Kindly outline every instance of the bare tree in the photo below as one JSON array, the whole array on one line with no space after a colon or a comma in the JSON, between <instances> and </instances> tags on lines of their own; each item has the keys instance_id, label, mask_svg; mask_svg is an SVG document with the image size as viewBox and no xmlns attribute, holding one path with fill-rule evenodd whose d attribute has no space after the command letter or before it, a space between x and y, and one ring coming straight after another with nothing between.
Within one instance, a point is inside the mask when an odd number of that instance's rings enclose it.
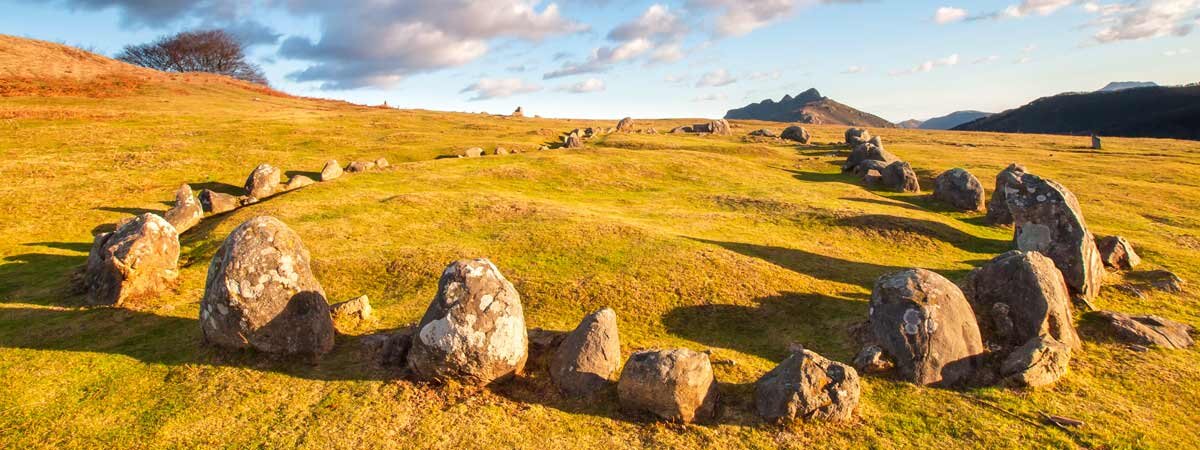
<instances>
[{"instance_id":1,"label":"bare tree","mask_svg":"<svg viewBox=\"0 0 1200 450\"><path fill-rule=\"evenodd\" d=\"M268 83L260 67L247 61L243 46L230 34L222 30L199 30L182 32L172 36L164 36L151 43L126 46L116 58L122 61L145 67L168 72L204 72L220 74L250 82L264 85Z\"/></svg>"}]
</instances>

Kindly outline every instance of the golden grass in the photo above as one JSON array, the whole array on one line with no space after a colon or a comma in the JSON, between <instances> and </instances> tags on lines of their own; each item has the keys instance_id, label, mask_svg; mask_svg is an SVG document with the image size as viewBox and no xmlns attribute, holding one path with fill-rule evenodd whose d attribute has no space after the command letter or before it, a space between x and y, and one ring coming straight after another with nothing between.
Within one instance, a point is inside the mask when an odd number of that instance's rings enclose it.
<instances>
[{"instance_id":1,"label":"golden grass","mask_svg":"<svg viewBox=\"0 0 1200 450\"><path fill-rule=\"evenodd\" d=\"M1087 343L1066 378L1051 388L1032 391L981 389L963 392L924 388L867 376L859 418L852 424L765 425L753 415L752 383L782 357L792 340L836 360L848 360L856 350L844 328L865 317L870 285L882 273L905 267L928 267L955 279L1008 247L1011 230L985 225L978 214L949 212L925 196L871 192L838 171L841 127L813 126L814 145L744 141L741 134L774 124L739 122L734 136L609 135L576 152L558 150L476 159L436 159L472 146L533 149L576 127L613 126L616 122L556 120L357 107L343 103L263 95L230 83L201 83L167 79L118 98L17 96L0 99L0 309L0 447L545 448L606 447L912 448L1017 447L1187 448L1200 429L1200 358L1195 350L1130 352L1085 318L1079 325ZM530 326L566 331L586 313L608 305L618 312L624 353L655 346L687 346L736 363L716 366L727 407L718 424L686 426L644 422L617 411L614 391L594 402L563 399L554 394L536 360L526 376L490 390L411 383L370 362L359 336L416 322L434 293L438 273L453 258L490 257L520 290ZM1195 141L1107 138L1105 152L1087 151L1078 137L886 130L887 149L909 161L925 181L951 167L966 167L990 186L994 174L1015 161L1074 190L1095 233L1124 235L1136 244L1148 269L1169 268L1189 280L1200 280L1200 172ZM262 213L277 216L302 235L331 303L369 294L381 321L355 335L339 335L333 352L316 365L203 346L196 316L208 261L224 237L241 222ZM307 187L216 218L182 235L181 285L153 307L137 311L83 308L67 282L86 257L93 232L135 212L165 211L177 185L234 191L254 166L265 161L297 173L317 172L326 160L372 159L382 156L394 167ZM1102 308L1154 313L1193 324L1200 323L1195 287L1180 295L1152 292L1143 300L1109 286L1097 302ZM1040 411L1082 419L1088 425L1068 431L1035 424ZM695 120L638 121L663 131Z\"/></svg>"}]
</instances>

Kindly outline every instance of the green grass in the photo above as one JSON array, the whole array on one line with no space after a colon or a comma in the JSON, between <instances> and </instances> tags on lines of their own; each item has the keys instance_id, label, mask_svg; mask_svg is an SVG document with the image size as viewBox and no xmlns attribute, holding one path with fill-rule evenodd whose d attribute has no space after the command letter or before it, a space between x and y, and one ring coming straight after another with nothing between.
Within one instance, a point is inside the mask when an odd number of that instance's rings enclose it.
<instances>
[{"instance_id":1,"label":"green grass","mask_svg":"<svg viewBox=\"0 0 1200 450\"><path fill-rule=\"evenodd\" d=\"M493 448L762 447L824 448L1189 447L1200 432L1200 356L1193 350L1134 353L1084 323L1085 348L1057 386L1034 391L983 389L963 392L926 388L867 376L858 420L850 424L767 425L753 415L753 381L780 360L793 340L834 359L848 361L856 351L845 327L866 317L866 299L876 276L905 267L925 267L955 279L1010 246L1011 229L986 226L979 215L950 212L925 196L868 191L838 169L842 127L813 126L814 146L750 141L740 135L768 124L741 123L734 136L609 135L578 151L531 151L574 127L615 125L615 121L573 121L365 108L332 102L263 96L220 84L147 84L138 95L110 98L0 98L0 410L0 447L489 447ZM316 364L203 346L196 314L208 262L221 241L237 224L261 214L275 215L298 232L313 255L314 269L333 303L367 293L381 318L373 331L394 329L419 320L446 262L463 257L490 257L519 289L530 326L567 331L587 312L609 305L618 312L624 354L647 347L684 346L737 362L716 367L726 407L719 424L686 426L643 422L618 412L614 391L597 401L566 400L555 395L536 363L528 375L491 390L411 383L372 363L356 335L338 335L335 351ZM1141 269L1169 268L1188 280L1200 280L1200 171L1197 142L1108 138L1101 154L1083 149L1085 139L1072 137L882 130L887 149L912 163L928 190L933 176L952 167L966 167L990 188L995 174L1012 161L1066 185L1078 196L1094 233L1126 235L1147 261ZM262 161L296 172L318 172L325 160L373 159L382 156L394 167L308 187L217 217L182 235L182 284L151 307L136 311L82 308L68 281L85 259L93 232L141 210L164 212L178 184L232 190ZM1143 300L1106 286L1097 302L1101 308L1153 313L1194 324L1200 323L1198 295L1153 293ZM476 145L491 151L497 144L531 152L478 159L436 159ZM1041 411L1085 420L1086 426L1068 431L1035 424ZM690 120L639 122L663 131Z\"/></svg>"}]
</instances>

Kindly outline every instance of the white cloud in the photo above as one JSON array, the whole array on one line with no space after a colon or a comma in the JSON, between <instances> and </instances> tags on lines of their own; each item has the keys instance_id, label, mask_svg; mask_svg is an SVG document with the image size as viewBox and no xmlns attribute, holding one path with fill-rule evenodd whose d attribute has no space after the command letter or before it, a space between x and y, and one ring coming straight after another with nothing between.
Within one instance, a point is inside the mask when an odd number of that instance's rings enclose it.
<instances>
[{"instance_id":1,"label":"white cloud","mask_svg":"<svg viewBox=\"0 0 1200 450\"><path fill-rule=\"evenodd\" d=\"M715 10L719 12L714 25L715 34L722 37L741 36L786 17L791 14L796 5L796 0L687 0L687 9L694 11L706 11Z\"/></svg>"},{"instance_id":2,"label":"white cloud","mask_svg":"<svg viewBox=\"0 0 1200 450\"><path fill-rule=\"evenodd\" d=\"M638 38L613 47L600 47L595 49L585 62L579 63L565 63L560 69L544 74L543 79L550 79L581 74L603 72L607 70L614 64L633 59L649 51L652 47L651 42L644 38Z\"/></svg>"},{"instance_id":3,"label":"white cloud","mask_svg":"<svg viewBox=\"0 0 1200 450\"><path fill-rule=\"evenodd\" d=\"M510 97L515 95L540 91L542 87L538 85L528 83L518 78L500 79L484 78L462 89L460 93L473 93L476 95L469 100L475 101Z\"/></svg>"},{"instance_id":4,"label":"white cloud","mask_svg":"<svg viewBox=\"0 0 1200 450\"><path fill-rule=\"evenodd\" d=\"M1163 56L1172 57L1185 55L1191 53L1191 50L1187 48L1181 48L1177 49L1170 49L1163 52Z\"/></svg>"},{"instance_id":5,"label":"white cloud","mask_svg":"<svg viewBox=\"0 0 1200 450\"><path fill-rule=\"evenodd\" d=\"M650 61L656 63L666 63L678 61L685 57L682 47L678 44L666 44L655 48L650 57Z\"/></svg>"},{"instance_id":6,"label":"white cloud","mask_svg":"<svg viewBox=\"0 0 1200 450\"><path fill-rule=\"evenodd\" d=\"M566 92L578 94L600 92L606 90L606 85L602 80L595 78L590 78L583 81L570 85L560 87L558 90Z\"/></svg>"},{"instance_id":7,"label":"white cloud","mask_svg":"<svg viewBox=\"0 0 1200 450\"><path fill-rule=\"evenodd\" d=\"M543 79L550 79L589 73L597 73L607 71L614 65L647 55L650 63L666 63L678 61L686 56L680 44L690 30L685 22L665 5L653 4L637 18L619 25L608 33L607 38L613 45L596 47L583 62L564 62L560 68L544 74Z\"/></svg>"},{"instance_id":8,"label":"white cloud","mask_svg":"<svg viewBox=\"0 0 1200 450\"><path fill-rule=\"evenodd\" d=\"M608 39L615 41L628 41L643 38L647 39L654 38L677 39L686 35L689 30L688 26L676 15L670 11L669 7L661 4L654 4L649 7L640 17L632 21L619 25L608 33Z\"/></svg>"},{"instance_id":9,"label":"white cloud","mask_svg":"<svg viewBox=\"0 0 1200 450\"><path fill-rule=\"evenodd\" d=\"M989 55L991 56L980 57L970 62L974 65L982 64L986 64L994 62L1000 59L1000 57L996 55Z\"/></svg>"},{"instance_id":10,"label":"white cloud","mask_svg":"<svg viewBox=\"0 0 1200 450\"><path fill-rule=\"evenodd\" d=\"M1032 58L1028 56L1022 56L1013 62L1016 64L1026 64L1032 61Z\"/></svg>"},{"instance_id":11,"label":"white cloud","mask_svg":"<svg viewBox=\"0 0 1200 450\"><path fill-rule=\"evenodd\" d=\"M1197 25L1196 13L1200 6L1200 0L1138 0L1130 4L1119 8L1101 8L1095 11L1099 16L1091 25L1101 28L1092 36L1096 42L1105 43L1127 40L1135 40L1168 36L1185 36L1190 34Z\"/></svg>"},{"instance_id":12,"label":"white cloud","mask_svg":"<svg viewBox=\"0 0 1200 450\"><path fill-rule=\"evenodd\" d=\"M683 83L688 78L684 75L669 75L664 77L663 81L670 83Z\"/></svg>"},{"instance_id":13,"label":"white cloud","mask_svg":"<svg viewBox=\"0 0 1200 450\"><path fill-rule=\"evenodd\" d=\"M764 80L779 80L782 76L782 72L779 70L773 70L771 71L765 71L753 72L745 77L749 80L755 81Z\"/></svg>"},{"instance_id":14,"label":"white cloud","mask_svg":"<svg viewBox=\"0 0 1200 450\"><path fill-rule=\"evenodd\" d=\"M702 96L691 99L692 102L704 102L721 101L725 101L729 98L724 94L710 94L708 95Z\"/></svg>"},{"instance_id":15,"label":"white cloud","mask_svg":"<svg viewBox=\"0 0 1200 450\"><path fill-rule=\"evenodd\" d=\"M1076 2L1076 0L1024 0L1019 4L1010 6L1004 10L1002 14L1007 17L1024 17L1030 15L1034 15L1047 16L1059 10Z\"/></svg>"},{"instance_id":16,"label":"white cloud","mask_svg":"<svg viewBox=\"0 0 1200 450\"><path fill-rule=\"evenodd\" d=\"M934 60L928 60L923 62L912 68L901 70L896 70L889 72L889 75L895 76L929 72L940 67L948 67L958 65L961 57L957 54L953 54L946 57Z\"/></svg>"},{"instance_id":17,"label":"white cloud","mask_svg":"<svg viewBox=\"0 0 1200 450\"><path fill-rule=\"evenodd\" d=\"M718 69L702 75L695 85L697 87L717 87L729 85L737 82L738 80L731 75L724 69Z\"/></svg>"},{"instance_id":18,"label":"white cloud","mask_svg":"<svg viewBox=\"0 0 1200 450\"><path fill-rule=\"evenodd\" d=\"M866 70L862 66L854 65L849 67L845 70L840 73L844 74L856 74L864 72Z\"/></svg>"},{"instance_id":19,"label":"white cloud","mask_svg":"<svg viewBox=\"0 0 1200 450\"><path fill-rule=\"evenodd\" d=\"M935 23L940 24L945 24L963 21L969 13L964 9L953 7L940 7L935 11L934 18Z\"/></svg>"}]
</instances>

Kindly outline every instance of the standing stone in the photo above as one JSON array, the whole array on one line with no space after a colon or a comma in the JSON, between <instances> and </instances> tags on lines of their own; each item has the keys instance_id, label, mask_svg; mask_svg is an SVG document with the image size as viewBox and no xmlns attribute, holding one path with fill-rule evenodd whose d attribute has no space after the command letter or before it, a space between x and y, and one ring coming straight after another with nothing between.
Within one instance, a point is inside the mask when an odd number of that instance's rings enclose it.
<instances>
[{"instance_id":1,"label":"standing stone","mask_svg":"<svg viewBox=\"0 0 1200 450\"><path fill-rule=\"evenodd\" d=\"M1090 302L1098 294L1104 273L1103 263L1093 237L1088 229L1077 200L1066 188L1052 181L1030 174L1022 175L1016 184L1010 184L1005 187L1006 202L1013 215L1017 248L1023 251L1038 251L1052 259L1063 275L1075 301L1089 310L1094 309Z\"/></svg>"},{"instance_id":2,"label":"standing stone","mask_svg":"<svg viewBox=\"0 0 1200 450\"><path fill-rule=\"evenodd\" d=\"M512 113L512 117L517 118L522 118L524 117L524 113L522 107L518 106L514 112Z\"/></svg>"},{"instance_id":3,"label":"standing stone","mask_svg":"<svg viewBox=\"0 0 1200 450\"><path fill-rule=\"evenodd\" d=\"M321 172L320 178L321 182L330 181L339 177L343 174L343 170L340 164L337 160L331 160L326 162Z\"/></svg>"},{"instance_id":4,"label":"standing stone","mask_svg":"<svg viewBox=\"0 0 1200 450\"><path fill-rule=\"evenodd\" d=\"M319 355L328 352L334 344L334 329L325 293L310 268L310 255L297 234L281 221L271 216L260 216L249 220L237 227L226 239L214 256L208 270L204 296L200 305L200 323L205 339L217 345L232 348L252 348L266 353Z\"/></svg>"},{"instance_id":5,"label":"standing stone","mask_svg":"<svg viewBox=\"0 0 1200 450\"><path fill-rule=\"evenodd\" d=\"M220 214L234 210L243 205L238 197L231 195L212 191L204 188L199 194L199 201L203 210L210 214Z\"/></svg>"},{"instance_id":6,"label":"standing stone","mask_svg":"<svg viewBox=\"0 0 1200 450\"><path fill-rule=\"evenodd\" d=\"M865 128L850 128L846 130L844 137L846 144L853 148L870 141L871 135Z\"/></svg>"},{"instance_id":7,"label":"standing stone","mask_svg":"<svg viewBox=\"0 0 1200 450\"><path fill-rule=\"evenodd\" d=\"M913 193L920 192L919 182L917 176L909 164L904 161L893 161L881 172L883 184L896 192L904 192Z\"/></svg>"},{"instance_id":8,"label":"standing stone","mask_svg":"<svg viewBox=\"0 0 1200 450\"><path fill-rule=\"evenodd\" d=\"M941 174L936 178L933 196L938 199L961 211L979 211L984 210L985 206L984 200L985 194L982 184L976 177L964 169L960 168L955 168Z\"/></svg>"},{"instance_id":9,"label":"standing stone","mask_svg":"<svg viewBox=\"0 0 1200 450\"><path fill-rule=\"evenodd\" d=\"M791 355L756 382L755 403L758 414L766 420L774 422L799 419L822 421L845 421L851 419L860 397L859 377L855 369L844 364L831 361L812 351L804 350Z\"/></svg>"},{"instance_id":10,"label":"standing stone","mask_svg":"<svg viewBox=\"0 0 1200 450\"><path fill-rule=\"evenodd\" d=\"M1101 311L1096 314L1105 321L1121 340L1134 344L1146 346L1159 346L1169 349L1180 349L1192 346L1194 341L1190 334L1193 330L1190 326L1154 315L1131 316L1123 313L1108 311Z\"/></svg>"},{"instance_id":11,"label":"standing stone","mask_svg":"<svg viewBox=\"0 0 1200 450\"><path fill-rule=\"evenodd\" d=\"M381 169L386 168L390 166L390 164L387 159L381 157L377 159L376 159L374 163L376 168Z\"/></svg>"},{"instance_id":12,"label":"standing stone","mask_svg":"<svg viewBox=\"0 0 1200 450\"><path fill-rule=\"evenodd\" d=\"M1097 134L1091 134L1091 143L1092 149L1098 150L1102 150L1102 140Z\"/></svg>"},{"instance_id":13,"label":"standing stone","mask_svg":"<svg viewBox=\"0 0 1200 450\"><path fill-rule=\"evenodd\" d=\"M303 175L294 175L284 187L285 190L292 190L297 189L311 185L315 183L315 181L308 177Z\"/></svg>"},{"instance_id":14,"label":"standing stone","mask_svg":"<svg viewBox=\"0 0 1200 450\"><path fill-rule=\"evenodd\" d=\"M961 385L972 377L984 348L972 308L958 287L940 275L924 269L908 269L880 277L875 284L870 301L870 327L877 342L895 363L901 377L917 384L950 387Z\"/></svg>"},{"instance_id":15,"label":"standing stone","mask_svg":"<svg viewBox=\"0 0 1200 450\"><path fill-rule=\"evenodd\" d=\"M269 164L261 164L254 169L247 179L244 186L248 196L258 199L262 199L268 197L276 192L281 182L281 170Z\"/></svg>"},{"instance_id":16,"label":"standing stone","mask_svg":"<svg viewBox=\"0 0 1200 450\"><path fill-rule=\"evenodd\" d=\"M710 131L711 133L719 135L730 135L732 128L726 119L718 119L709 123Z\"/></svg>"},{"instance_id":17,"label":"standing stone","mask_svg":"<svg viewBox=\"0 0 1200 450\"><path fill-rule=\"evenodd\" d=\"M164 219L176 229L177 233L182 234L199 223L203 217L204 211L200 204L193 196L192 191L189 185L184 184L175 192L175 203L173 207L164 214Z\"/></svg>"},{"instance_id":18,"label":"standing stone","mask_svg":"<svg viewBox=\"0 0 1200 450\"><path fill-rule=\"evenodd\" d=\"M1141 260L1131 244L1124 238L1120 236L1108 236L1097 239L1097 246L1104 265L1114 269L1127 271L1131 270L1140 264Z\"/></svg>"},{"instance_id":19,"label":"standing stone","mask_svg":"<svg viewBox=\"0 0 1200 450\"><path fill-rule=\"evenodd\" d=\"M1019 387L1037 387L1050 385L1056 382L1067 373L1072 350L1070 347L1048 336L1038 336L1031 339L1023 345L1011 351L1001 364L999 371L1002 384Z\"/></svg>"},{"instance_id":20,"label":"standing stone","mask_svg":"<svg viewBox=\"0 0 1200 450\"><path fill-rule=\"evenodd\" d=\"M147 213L122 221L113 232L103 233L96 236L88 257L84 274L87 304L121 306L128 304L144 302L158 296L165 290L173 286L178 276L178 259L180 250L177 232L171 224L157 215Z\"/></svg>"},{"instance_id":21,"label":"standing stone","mask_svg":"<svg viewBox=\"0 0 1200 450\"><path fill-rule=\"evenodd\" d=\"M810 140L811 136L809 132L800 126L789 126L781 133L780 137L784 139L790 140L804 144L808 144Z\"/></svg>"},{"instance_id":22,"label":"standing stone","mask_svg":"<svg viewBox=\"0 0 1200 450\"><path fill-rule=\"evenodd\" d=\"M417 335L408 356L408 366L418 380L441 381L452 379L471 384L484 385L510 377L523 369L527 358L528 339L520 297L515 288L488 259L463 259L450 264L443 272L438 285L438 291L418 325Z\"/></svg>"},{"instance_id":23,"label":"standing stone","mask_svg":"<svg viewBox=\"0 0 1200 450\"><path fill-rule=\"evenodd\" d=\"M568 395L582 397L597 392L610 384L619 367L621 357L616 314L611 308L604 308L584 318L574 331L567 335L558 347L550 366L550 374L558 389Z\"/></svg>"},{"instance_id":24,"label":"standing stone","mask_svg":"<svg viewBox=\"0 0 1200 450\"><path fill-rule=\"evenodd\" d=\"M1061 273L1050 259L1039 253L1013 250L998 256L970 273L963 282L962 290L972 306L985 344L1005 352L1022 345L1039 336L1048 336L1072 349L1081 349L1081 341L1075 329L1068 290Z\"/></svg>"},{"instance_id":25,"label":"standing stone","mask_svg":"<svg viewBox=\"0 0 1200 450\"><path fill-rule=\"evenodd\" d=\"M616 132L633 132L635 124L634 120L630 117L626 117L621 119L616 126Z\"/></svg>"},{"instance_id":26,"label":"standing stone","mask_svg":"<svg viewBox=\"0 0 1200 450\"><path fill-rule=\"evenodd\" d=\"M346 172L355 173L359 173L368 171L375 168L375 163L370 161L353 161L346 167Z\"/></svg>"},{"instance_id":27,"label":"standing stone","mask_svg":"<svg viewBox=\"0 0 1200 450\"><path fill-rule=\"evenodd\" d=\"M564 145L567 148L583 148L583 143L582 139L577 133L571 133L565 138Z\"/></svg>"},{"instance_id":28,"label":"standing stone","mask_svg":"<svg viewBox=\"0 0 1200 450\"><path fill-rule=\"evenodd\" d=\"M668 350L644 350L633 353L622 370L618 384L618 394L620 405L627 410L651 413L664 420L687 423L714 419L717 411L718 387L708 355L687 349L672 349Z\"/></svg>"},{"instance_id":29,"label":"standing stone","mask_svg":"<svg viewBox=\"0 0 1200 450\"><path fill-rule=\"evenodd\" d=\"M872 160L880 161L888 164L900 160L896 156L872 144L866 143L855 147L842 167L842 172L852 172L857 166L865 161Z\"/></svg>"},{"instance_id":30,"label":"standing stone","mask_svg":"<svg viewBox=\"0 0 1200 450\"><path fill-rule=\"evenodd\" d=\"M1006 201L1006 188L1011 184L1019 184L1022 176L1026 173L1026 169L1021 165L1013 163L996 176L995 188L992 193L992 197L987 205L987 217L988 222L998 225L1007 225L1013 223L1013 218Z\"/></svg>"}]
</instances>

